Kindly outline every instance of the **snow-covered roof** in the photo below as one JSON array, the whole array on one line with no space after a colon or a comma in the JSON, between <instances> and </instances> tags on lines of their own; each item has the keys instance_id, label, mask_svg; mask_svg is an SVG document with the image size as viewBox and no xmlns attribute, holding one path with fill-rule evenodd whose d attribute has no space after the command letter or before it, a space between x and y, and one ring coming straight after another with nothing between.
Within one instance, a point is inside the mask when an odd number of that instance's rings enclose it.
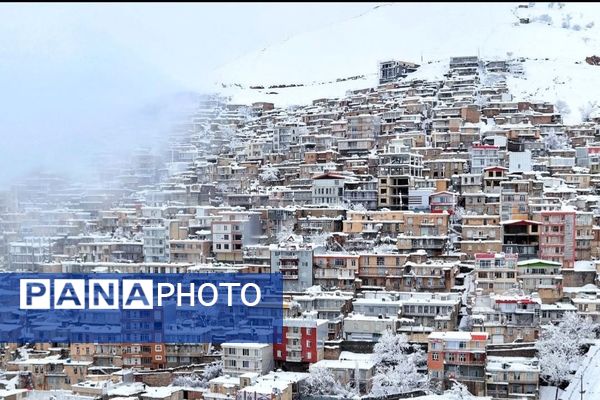
<instances>
[{"instance_id":1,"label":"snow-covered roof","mask_svg":"<svg viewBox=\"0 0 600 400\"><path fill-rule=\"evenodd\" d=\"M536 358L524 357L491 356L487 357L486 369L489 371L502 371L535 372L539 372L540 369L539 362Z\"/></svg>"},{"instance_id":2,"label":"snow-covered roof","mask_svg":"<svg viewBox=\"0 0 600 400\"><path fill-rule=\"evenodd\" d=\"M343 369L352 370L357 368L360 369L371 369L375 367L375 361L368 359L359 360L353 359L355 360L321 360L314 364L315 366L330 369Z\"/></svg>"},{"instance_id":3,"label":"snow-covered roof","mask_svg":"<svg viewBox=\"0 0 600 400\"><path fill-rule=\"evenodd\" d=\"M429 335L428 339L445 340L457 340L461 341L480 340L488 340L488 333L484 332L473 332L451 331L447 331L445 332L433 332Z\"/></svg>"}]
</instances>

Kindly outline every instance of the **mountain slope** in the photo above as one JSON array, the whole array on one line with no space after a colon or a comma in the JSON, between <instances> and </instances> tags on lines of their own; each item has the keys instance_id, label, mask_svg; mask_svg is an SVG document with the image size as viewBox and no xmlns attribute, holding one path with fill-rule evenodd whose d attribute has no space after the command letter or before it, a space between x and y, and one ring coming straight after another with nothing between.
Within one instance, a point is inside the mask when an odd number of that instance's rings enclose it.
<instances>
[{"instance_id":1,"label":"mountain slope","mask_svg":"<svg viewBox=\"0 0 600 400\"><path fill-rule=\"evenodd\" d=\"M358 16L315 30L294 36L280 43L247 55L219 69L215 74L216 88L240 102L264 100L283 105L304 103L314 98L343 96L346 90L377 84L377 63L386 59L400 59L419 63L426 66L414 76L432 77L442 74L450 56L479 54L484 59L528 58L524 62L525 78L508 80L512 89L521 96L550 96L549 100L562 100L576 102L569 107L578 115L577 109L593 98L593 93L582 95L587 80L594 82L600 71L600 67L591 67L585 64L585 57L600 53L600 4L527 4L527 9L514 4L436 4L381 4ZM268 85L295 84L304 86L289 88L268 88ZM562 76L572 76L573 80L564 84L554 83L554 77L563 82ZM335 80L357 76L361 78L340 82ZM262 86L266 89L250 89L250 86Z\"/></svg>"}]
</instances>

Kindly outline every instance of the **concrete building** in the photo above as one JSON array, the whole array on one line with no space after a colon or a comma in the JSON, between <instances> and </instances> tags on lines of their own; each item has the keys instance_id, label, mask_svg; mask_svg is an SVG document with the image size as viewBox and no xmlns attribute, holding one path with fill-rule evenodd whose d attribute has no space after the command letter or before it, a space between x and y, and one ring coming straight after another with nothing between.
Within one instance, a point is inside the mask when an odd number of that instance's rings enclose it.
<instances>
[{"instance_id":1,"label":"concrete building","mask_svg":"<svg viewBox=\"0 0 600 400\"><path fill-rule=\"evenodd\" d=\"M475 253L475 265L477 289L481 290L483 294L487 294L494 293L501 294L509 290L517 287L517 276L518 272L517 268L518 254L492 253Z\"/></svg>"},{"instance_id":2,"label":"concrete building","mask_svg":"<svg viewBox=\"0 0 600 400\"><path fill-rule=\"evenodd\" d=\"M283 321L282 344L273 343L273 354L275 362L280 365L301 364L311 364L319 361L324 358L324 348L325 342L328 338L328 320L304 317L306 318L287 318Z\"/></svg>"},{"instance_id":3,"label":"concrete building","mask_svg":"<svg viewBox=\"0 0 600 400\"><path fill-rule=\"evenodd\" d=\"M271 272L280 272L283 276L283 285L284 291L302 291L313 286L313 258L314 250L313 246L300 244L293 242L284 242L277 245L272 245L269 250L270 256L270 268Z\"/></svg>"},{"instance_id":4,"label":"concrete building","mask_svg":"<svg viewBox=\"0 0 600 400\"><path fill-rule=\"evenodd\" d=\"M438 384L443 388L451 387L451 380L454 379L466 385L471 393L477 396L485 394L486 347L488 340L488 334L483 332L464 332L449 331L445 332L432 332L428 338L428 357L427 364L430 378L433 384Z\"/></svg>"},{"instance_id":5,"label":"concrete building","mask_svg":"<svg viewBox=\"0 0 600 400\"><path fill-rule=\"evenodd\" d=\"M265 374L273 370L274 366L273 351L273 345L269 344L239 343L223 343L221 346L222 350L223 372L225 375L238 376L248 373L255 373L261 375Z\"/></svg>"}]
</instances>

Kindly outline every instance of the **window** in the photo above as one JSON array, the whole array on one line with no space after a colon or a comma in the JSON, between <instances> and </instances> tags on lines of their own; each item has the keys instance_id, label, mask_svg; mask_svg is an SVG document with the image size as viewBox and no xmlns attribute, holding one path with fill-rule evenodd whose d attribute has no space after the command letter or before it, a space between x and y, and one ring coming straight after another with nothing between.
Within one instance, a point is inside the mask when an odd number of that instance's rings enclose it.
<instances>
[{"instance_id":1,"label":"window","mask_svg":"<svg viewBox=\"0 0 600 400\"><path fill-rule=\"evenodd\" d=\"M249 349L243 349L242 353L244 357L245 356L249 356L250 355L249 353Z\"/></svg>"},{"instance_id":2,"label":"window","mask_svg":"<svg viewBox=\"0 0 600 400\"><path fill-rule=\"evenodd\" d=\"M155 351L157 352L161 352L162 350L162 345L155 345Z\"/></svg>"},{"instance_id":3,"label":"window","mask_svg":"<svg viewBox=\"0 0 600 400\"><path fill-rule=\"evenodd\" d=\"M439 354L437 353L432 353L432 360L437 361L439 358Z\"/></svg>"},{"instance_id":4,"label":"window","mask_svg":"<svg viewBox=\"0 0 600 400\"><path fill-rule=\"evenodd\" d=\"M312 353L310 352L307 353L307 358L310 359L312 359Z\"/></svg>"}]
</instances>

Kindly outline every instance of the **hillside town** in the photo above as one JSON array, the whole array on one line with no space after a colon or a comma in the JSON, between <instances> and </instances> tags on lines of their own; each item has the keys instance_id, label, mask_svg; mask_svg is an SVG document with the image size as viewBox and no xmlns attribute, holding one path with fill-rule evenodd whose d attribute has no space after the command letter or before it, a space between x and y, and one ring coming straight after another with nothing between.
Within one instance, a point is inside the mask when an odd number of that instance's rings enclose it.
<instances>
[{"instance_id":1,"label":"hillside town","mask_svg":"<svg viewBox=\"0 0 600 400\"><path fill-rule=\"evenodd\" d=\"M524 73L519 58L487 60L473 55L447 59L443 80L412 78L422 65L394 60L379 63L379 86L349 91L339 98L319 98L304 106L282 107L272 103L234 104L221 95L198 95L194 107L174 124L166 145L158 152L143 143L127 160L98 156L96 179L82 183L46 171L31 175L0 192L0 264L5 272L67 273L282 273L284 318L282 343L47 343L4 343L0 357L0 399L222 400L371 399L598 399L600 388L594 375L598 368L600 300L600 108L580 109L582 123L574 125L562 122L566 104L519 99L510 92L506 78Z\"/></svg>"}]
</instances>

